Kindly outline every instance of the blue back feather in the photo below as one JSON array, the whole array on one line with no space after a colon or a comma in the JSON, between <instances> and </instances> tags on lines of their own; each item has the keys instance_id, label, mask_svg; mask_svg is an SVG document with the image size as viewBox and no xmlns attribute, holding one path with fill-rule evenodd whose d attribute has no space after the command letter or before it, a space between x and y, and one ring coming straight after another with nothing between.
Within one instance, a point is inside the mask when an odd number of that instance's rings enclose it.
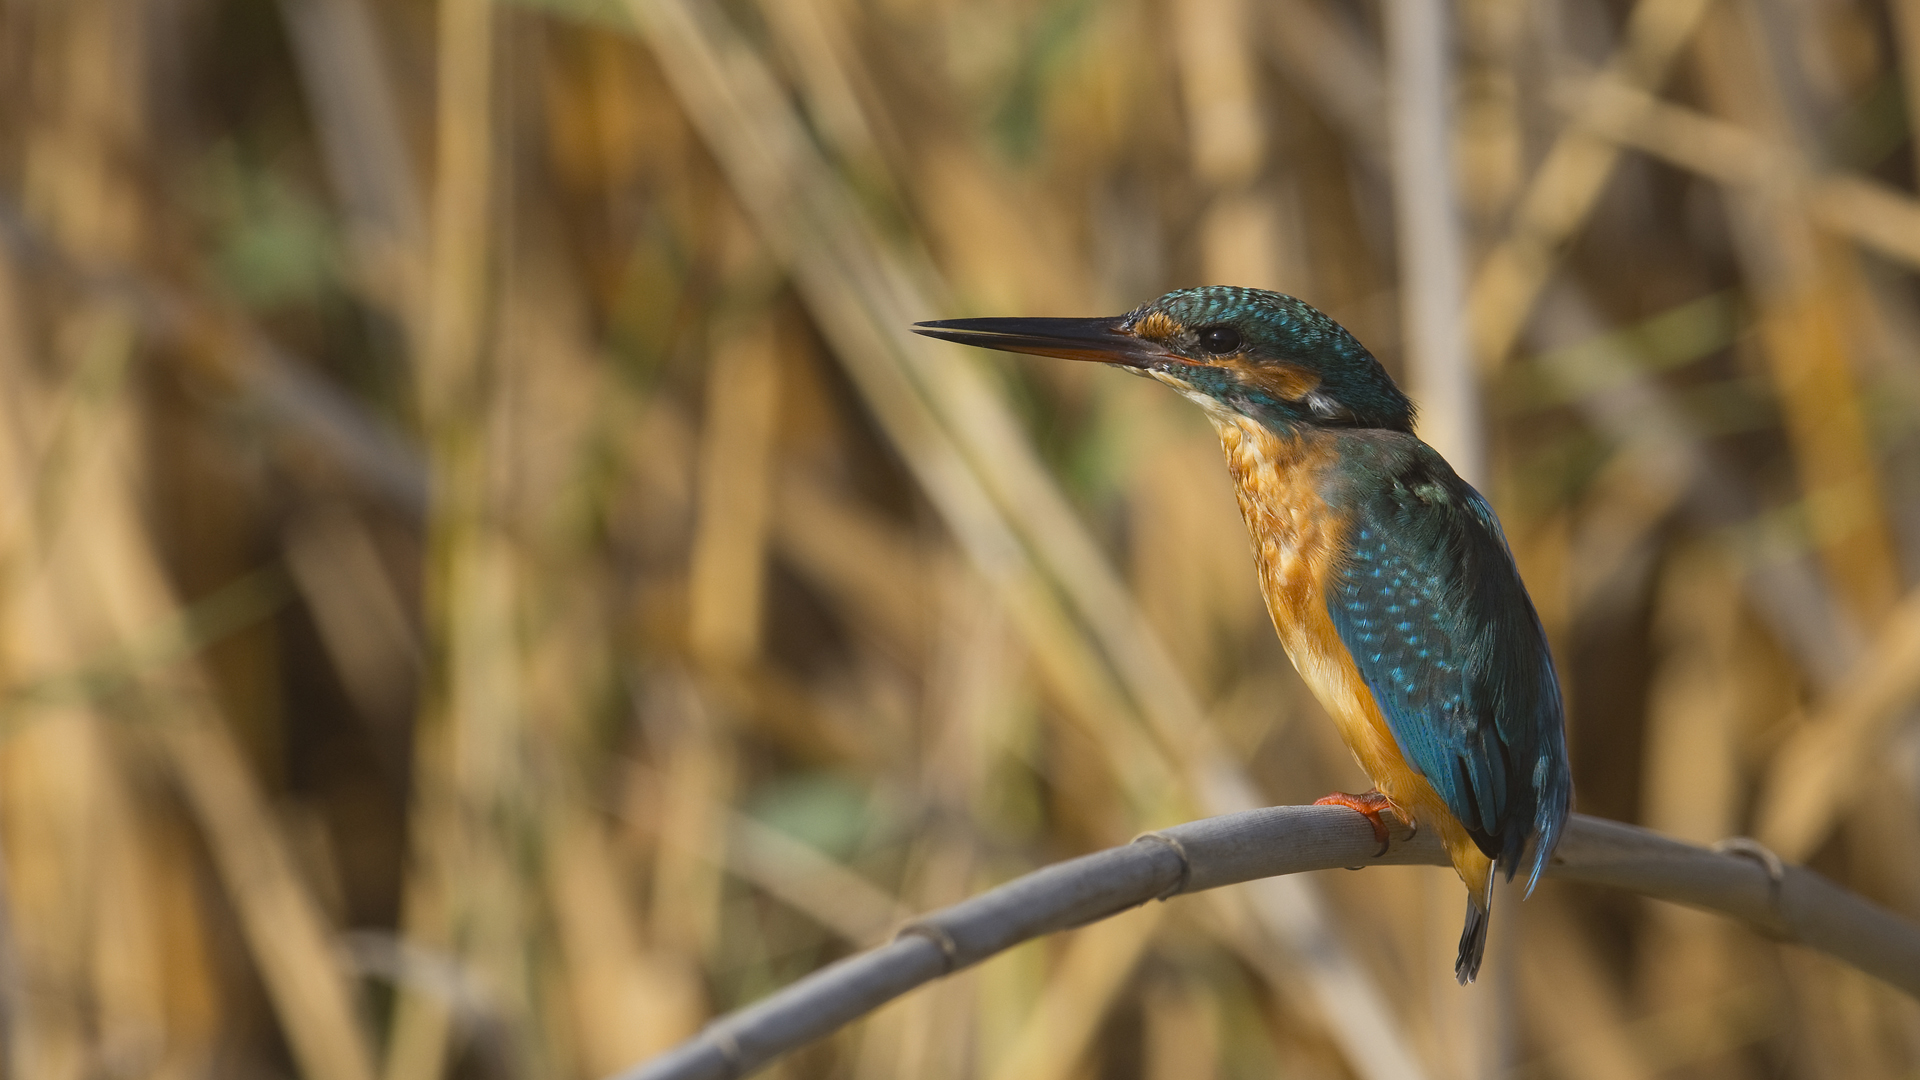
<instances>
[{"instance_id":1,"label":"blue back feather","mask_svg":"<svg viewBox=\"0 0 1920 1080\"><path fill-rule=\"evenodd\" d=\"M1329 612L1408 762L1426 777L1485 854L1504 865L1510 880L1531 844L1530 892L1557 842L1572 798L1564 741L1561 697L1542 627L1523 586L1497 521L1484 499L1429 447L1410 435L1374 430L1343 434L1338 479L1327 492L1335 513L1346 517L1348 557L1328 585Z\"/></svg>"}]
</instances>

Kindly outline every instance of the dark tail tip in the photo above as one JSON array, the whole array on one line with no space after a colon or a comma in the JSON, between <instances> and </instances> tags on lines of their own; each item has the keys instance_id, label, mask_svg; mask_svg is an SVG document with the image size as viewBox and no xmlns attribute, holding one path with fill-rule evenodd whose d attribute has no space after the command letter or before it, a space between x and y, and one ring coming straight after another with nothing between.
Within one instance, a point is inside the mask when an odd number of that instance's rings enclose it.
<instances>
[{"instance_id":1,"label":"dark tail tip","mask_svg":"<svg viewBox=\"0 0 1920 1080\"><path fill-rule=\"evenodd\" d=\"M1457 982L1463 986L1475 981L1480 971L1486 947L1490 922L1491 892L1489 888L1488 905L1483 907L1469 896L1463 932L1460 939L1455 971Z\"/></svg>"}]
</instances>

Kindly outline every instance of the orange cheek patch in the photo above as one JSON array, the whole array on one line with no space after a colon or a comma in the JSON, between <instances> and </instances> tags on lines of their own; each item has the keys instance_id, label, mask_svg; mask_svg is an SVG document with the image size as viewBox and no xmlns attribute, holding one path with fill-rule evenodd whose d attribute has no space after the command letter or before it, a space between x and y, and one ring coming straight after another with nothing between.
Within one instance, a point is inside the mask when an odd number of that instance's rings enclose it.
<instances>
[{"instance_id":1,"label":"orange cheek patch","mask_svg":"<svg viewBox=\"0 0 1920 1080\"><path fill-rule=\"evenodd\" d=\"M1286 400L1297 400L1305 397L1320 385L1321 380L1317 373L1301 367L1283 364L1262 366L1258 371L1257 378L1260 384Z\"/></svg>"},{"instance_id":2,"label":"orange cheek patch","mask_svg":"<svg viewBox=\"0 0 1920 1080\"><path fill-rule=\"evenodd\" d=\"M1315 390L1322 382L1318 374L1306 368L1295 365L1280 363L1252 364L1239 357L1234 357L1225 362L1236 373L1243 384L1261 389L1282 400L1297 401Z\"/></svg>"}]
</instances>

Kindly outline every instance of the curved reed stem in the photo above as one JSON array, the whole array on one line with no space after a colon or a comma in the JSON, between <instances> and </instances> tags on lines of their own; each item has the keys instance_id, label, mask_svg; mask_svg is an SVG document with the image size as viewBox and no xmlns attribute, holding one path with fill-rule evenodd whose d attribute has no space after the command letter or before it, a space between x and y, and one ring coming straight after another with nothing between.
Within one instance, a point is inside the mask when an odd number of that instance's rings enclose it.
<instances>
[{"instance_id":1,"label":"curved reed stem","mask_svg":"<svg viewBox=\"0 0 1920 1080\"><path fill-rule=\"evenodd\" d=\"M743 1076L787 1052L824 1036L910 990L1032 938L1105 918L1146 902L1276 875L1371 865L1445 865L1446 858L1432 830L1395 843L1376 859L1373 833L1360 817L1341 807L1277 806L1199 820L1144 835L1132 843L1056 864L909 923L888 944L831 965L755 1004L716 1021L695 1039L621 1074L614 1080L708 1080ZM1733 841L1710 851L1629 825L1576 814L1547 874L1558 879L1602 885L1728 915L1780 940L1812 947L1920 998L1920 929L1804 868L1784 865L1753 841Z\"/></svg>"}]
</instances>

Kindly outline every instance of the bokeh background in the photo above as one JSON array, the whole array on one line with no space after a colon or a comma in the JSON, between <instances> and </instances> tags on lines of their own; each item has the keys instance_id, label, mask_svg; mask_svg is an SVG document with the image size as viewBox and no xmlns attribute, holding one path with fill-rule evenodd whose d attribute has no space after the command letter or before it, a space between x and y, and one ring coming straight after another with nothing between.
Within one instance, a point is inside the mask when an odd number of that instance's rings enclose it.
<instances>
[{"instance_id":1,"label":"bokeh background","mask_svg":"<svg viewBox=\"0 0 1920 1080\"><path fill-rule=\"evenodd\" d=\"M1178 285L1278 287L1327 309L1415 387L1430 431L1496 504L1553 642L1567 693L1578 808L1703 843L1747 833L1895 910L1920 919L1920 577L1919 2L1907 0L1457 0L1448 50L1423 50L1372 0L3 0L0 15L0 1064L8 1080L298 1076L314 1080L599 1077L886 933L901 920L1048 863L1193 816L1366 786L1271 633L1213 434L1197 411L1152 383L1091 366L985 355L910 336L916 318L1115 314ZM780 1078L1867 1078L1920 1076L1920 1007L1880 983L1706 915L1549 882L1524 906L1504 894L1482 984L1451 983L1462 890L1445 870L1392 869L1273 882L1155 906L1023 948L912 996L769 1071ZM1448 91L1388 104L1427 77Z\"/></svg>"}]
</instances>

